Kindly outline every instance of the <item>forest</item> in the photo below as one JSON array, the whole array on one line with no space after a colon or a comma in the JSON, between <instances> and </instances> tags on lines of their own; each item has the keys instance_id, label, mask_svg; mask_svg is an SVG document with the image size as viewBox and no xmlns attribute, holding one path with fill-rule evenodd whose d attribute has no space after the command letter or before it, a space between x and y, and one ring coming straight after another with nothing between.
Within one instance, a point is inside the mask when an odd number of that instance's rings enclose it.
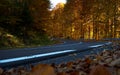
<instances>
[{"instance_id":1,"label":"forest","mask_svg":"<svg viewBox=\"0 0 120 75\"><path fill-rule=\"evenodd\" d=\"M120 38L120 0L67 0L67 4L61 3L57 4L55 8L51 9L51 4L49 0L0 0L0 48L5 47L19 47L26 46L41 45L45 45L54 43L55 42L51 41L52 38L71 39L77 40L82 39L92 39L99 40L109 38Z\"/></svg>"}]
</instances>

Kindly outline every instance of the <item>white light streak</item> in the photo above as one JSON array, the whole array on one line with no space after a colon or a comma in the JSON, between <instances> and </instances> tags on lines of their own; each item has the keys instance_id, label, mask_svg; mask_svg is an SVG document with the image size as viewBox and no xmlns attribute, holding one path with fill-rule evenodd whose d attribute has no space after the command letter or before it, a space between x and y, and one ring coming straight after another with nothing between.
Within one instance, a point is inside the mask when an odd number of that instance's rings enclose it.
<instances>
[{"instance_id":1,"label":"white light streak","mask_svg":"<svg viewBox=\"0 0 120 75\"><path fill-rule=\"evenodd\" d=\"M0 65L2 63L6 63L18 61L29 59L31 59L41 57L53 55L58 54L66 53L70 52L74 52L76 50L63 50L65 51L60 51L47 53L34 55L21 57L13 58L0 60Z\"/></svg>"}]
</instances>

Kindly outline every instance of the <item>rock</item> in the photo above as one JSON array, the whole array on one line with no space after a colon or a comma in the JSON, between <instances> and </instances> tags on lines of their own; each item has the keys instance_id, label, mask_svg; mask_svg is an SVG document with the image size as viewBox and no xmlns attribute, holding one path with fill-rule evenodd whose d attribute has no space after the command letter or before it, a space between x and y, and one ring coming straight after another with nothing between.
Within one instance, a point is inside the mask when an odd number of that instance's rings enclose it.
<instances>
[{"instance_id":1,"label":"rock","mask_svg":"<svg viewBox=\"0 0 120 75\"><path fill-rule=\"evenodd\" d=\"M89 75L112 75L108 70L107 68L101 65L97 65L99 66L94 67L91 71Z\"/></svg>"},{"instance_id":2,"label":"rock","mask_svg":"<svg viewBox=\"0 0 120 75\"><path fill-rule=\"evenodd\" d=\"M56 75L55 71L53 67L47 64L39 64L35 66L32 68L32 70L29 75Z\"/></svg>"}]
</instances>

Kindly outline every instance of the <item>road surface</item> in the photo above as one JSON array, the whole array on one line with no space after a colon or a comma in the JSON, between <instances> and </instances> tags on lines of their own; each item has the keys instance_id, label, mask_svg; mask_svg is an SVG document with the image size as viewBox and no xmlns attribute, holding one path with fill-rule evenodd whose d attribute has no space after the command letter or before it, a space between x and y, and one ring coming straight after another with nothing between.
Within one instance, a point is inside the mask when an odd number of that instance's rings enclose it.
<instances>
[{"instance_id":1,"label":"road surface","mask_svg":"<svg viewBox=\"0 0 120 75\"><path fill-rule=\"evenodd\" d=\"M50 46L39 47L31 48L16 49L6 50L0 50L0 66L6 65L7 64L8 66L8 63L12 63L13 64L15 60L15 62L19 61L19 63L23 63L25 61L26 63L31 62L29 61L26 62L25 59L32 59L31 61L35 61L39 58L40 61L41 59L44 60L50 58L51 58L52 55L56 55L57 58L58 56L57 55L64 55L69 53L78 52L91 49L91 48L95 48L101 46L105 44L110 44L110 42L88 42L72 41L66 41L68 42L63 42L65 43L61 44ZM17 60L16 59L17 57Z\"/></svg>"}]
</instances>

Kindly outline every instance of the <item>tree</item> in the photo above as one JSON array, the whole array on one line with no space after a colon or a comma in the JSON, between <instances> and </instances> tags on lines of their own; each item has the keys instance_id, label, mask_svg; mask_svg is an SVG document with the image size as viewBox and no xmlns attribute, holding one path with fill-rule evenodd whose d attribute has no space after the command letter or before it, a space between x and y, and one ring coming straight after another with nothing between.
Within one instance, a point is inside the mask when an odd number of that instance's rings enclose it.
<instances>
[{"instance_id":1,"label":"tree","mask_svg":"<svg viewBox=\"0 0 120 75\"><path fill-rule=\"evenodd\" d=\"M47 27L51 29L48 29L48 33L50 36L51 37L63 37L63 28L64 28L62 24L63 18L62 20L63 16L62 15L64 7L64 3L58 3L55 8L52 9L50 19L51 23L52 24L48 26L50 27Z\"/></svg>"},{"instance_id":2,"label":"tree","mask_svg":"<svg viewBox=\"0 0 120 75\"><path fill-rule=\"evenodd\" d=\"M39 30L43 31L45 26L49 23L46 22L49 20L49 9L48 11L50 4L49 0L35 0L33 3L33 0L28 0L29 4L30 13L33 19L34 27Z\"/></svg>"},{"instance_id":3,"label":"tree","mask_svg":"<svg viewBox=\"0 0 120 75\"><path fill-rule=\"evenodd\" d=\"M44 31L45 27L47 27L48 24L47 21L49 18L49 4L50 6L49 0L34 0L36 1L30 0L1 0L0 3L0 10L1 8L0 15L0 27L2 27L2 28L7 30L7 31L13 35L17 36L18 37L24 41L26 43L28 43L28 40L34 40L41 36L42 37L45 33L44 34L45 30Z\"/></svg>"},{"instance_id":4,"label":"tree","mask_svg":"<svg viewBox=\"0 0 120 75\"><path fill-rule=\"evenodd\" d=\"M95 39L100 38L113 38L114 37L115 39L116 35L116 29L118 25L117 26L118 21L116 20L117 18L118 7L119 5L118 0L114 1L115 0L94 0L94 5L92 9L93 11L93 24L94 28L93 26L94 33L94 37Z\"/></svg>"}]
</instances>

